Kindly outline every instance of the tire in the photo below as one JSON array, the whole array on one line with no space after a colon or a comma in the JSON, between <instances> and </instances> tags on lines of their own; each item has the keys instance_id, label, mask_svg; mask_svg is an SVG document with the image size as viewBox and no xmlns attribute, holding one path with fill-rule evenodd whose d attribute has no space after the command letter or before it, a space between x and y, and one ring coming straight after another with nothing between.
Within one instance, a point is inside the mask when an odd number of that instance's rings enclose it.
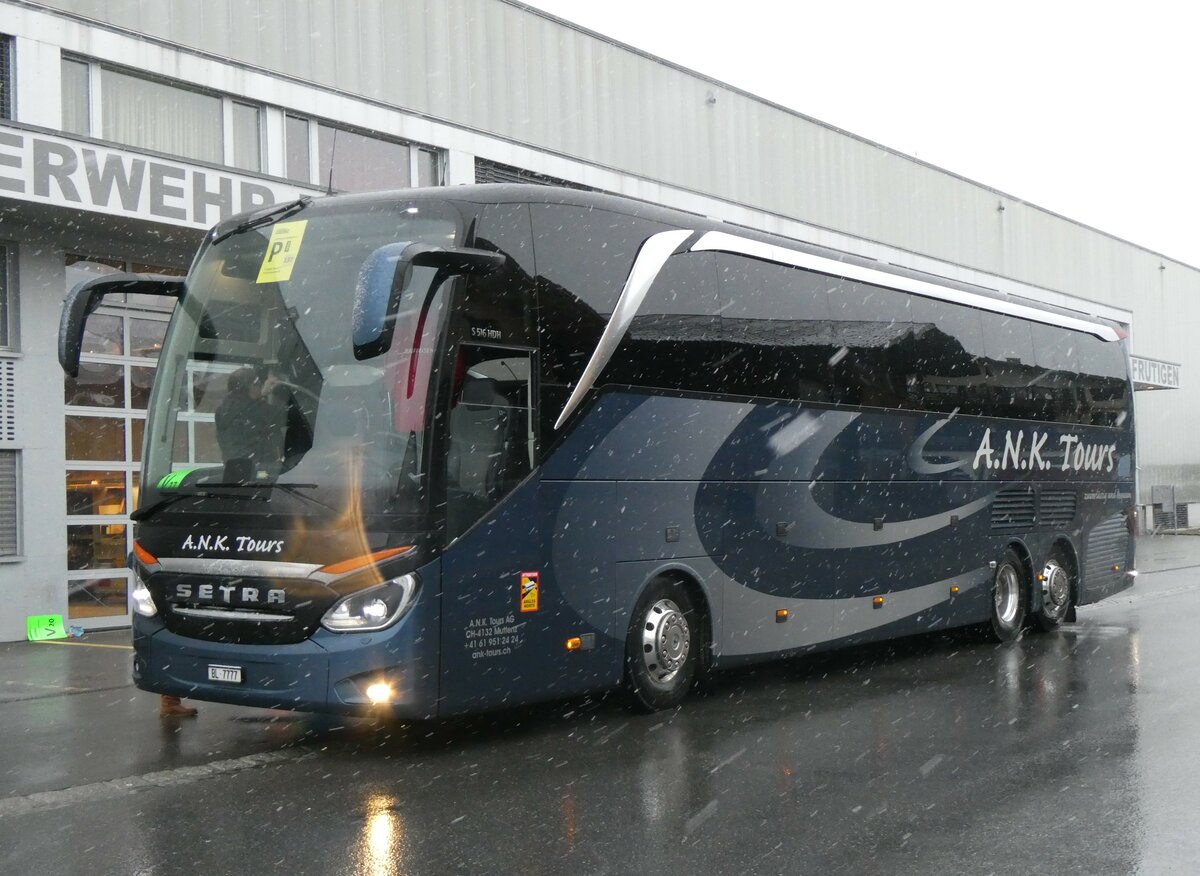
<instances>
[{"instance_id":1,"label":"tire","mask_svg":"<svg viewBox=\"0 0 1200 876\"><path fill-rule=\"evenodd\" d=\"M1019 555L1011 547L1005 553L994 574L991 590L989 621L991 636L1001 643L1015 641L1020 635L1025 619L1029 585L1024 564Z\"/></svg>"},{"instance_id":2,"label":"tire","mask_svg":"<svg viewBox=\"0 0 1200 876\"><path fill-rule=\"evenodd\" d=\"M1074 593L1074 583L1071 564L1058 548L1051 553L1042 572L1041 579L1034 588L1032 613L1034 625L1042 631L1049 632L1059 628L1068 616L1073 605Z\"/></svg>"},{"instance_id":3,"label":"tire","mask_svg":"<svg viewBox=\"0 0 1200 876\"><path fill-rule=\"evenodd\" d=\"M627 636L625 664L625 683L633 707L638 711L653 712L676 707L683 701L696 680L701 660L702 636L701 617L685 588L679 583L667 580L656 580L648 586L636 604Z\"/></svg>"}]
</instances>

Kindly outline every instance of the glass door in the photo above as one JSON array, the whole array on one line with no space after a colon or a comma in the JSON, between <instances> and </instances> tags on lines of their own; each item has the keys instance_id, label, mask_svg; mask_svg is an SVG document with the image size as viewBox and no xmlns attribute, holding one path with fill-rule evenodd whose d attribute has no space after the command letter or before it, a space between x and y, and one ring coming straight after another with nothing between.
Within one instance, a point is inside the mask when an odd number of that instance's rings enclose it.
<instances>
[{"instance_id":1,"label":"glass door","mask_svg":"<svg viewBox=\"0 0 1200 876\"><path fill-rule=\"evenodd\" d=\"M87 629L126 626L130 621L128 598L132 578L126 560L132 545L129 512L136 507L145 412L170 311L162 308L162 299L113 295L88 319L78 377L64 379L66 465L65 480L67 523L67 623ZM180 273L171 269L68 256L66 273L68 288L92 275L126 269L159 273Z\"/></svg>"}]
</instances>

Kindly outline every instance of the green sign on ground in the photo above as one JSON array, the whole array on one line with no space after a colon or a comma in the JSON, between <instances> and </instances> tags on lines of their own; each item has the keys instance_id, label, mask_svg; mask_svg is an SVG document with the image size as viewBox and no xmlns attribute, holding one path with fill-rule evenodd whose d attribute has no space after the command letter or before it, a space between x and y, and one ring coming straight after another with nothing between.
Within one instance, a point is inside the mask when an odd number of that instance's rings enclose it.
<instances>
[{"instance_id":1,"label":"green sign on ground","mask_svg":"<svg viewBox=\"0 0 1200 876\"><path fill-rule=\"evenodd\" d=\"M61 615L57 614L33 616L27 616L27 637L29 641L36 641L67 638L67 632Z\"/></svg>"}]
</instances>

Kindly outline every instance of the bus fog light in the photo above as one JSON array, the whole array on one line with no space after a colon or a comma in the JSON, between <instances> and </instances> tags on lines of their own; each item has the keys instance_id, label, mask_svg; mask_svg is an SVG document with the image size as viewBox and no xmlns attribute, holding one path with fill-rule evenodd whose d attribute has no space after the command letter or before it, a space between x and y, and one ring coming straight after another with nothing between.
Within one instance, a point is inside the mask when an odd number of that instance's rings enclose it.
<instances>
[{"instance_id":1,"label":"bus fog light","mask_svg":"<svg viewBox=\"0 0 1200 876\"><path fill-rule=\"evenodd\" d=\"M381 630L397 622L411 607L417 591L417 579L413 574L407 574L343 598L326 613L321 624L327 629L334 632L360 632Z\"/></svg>"},{"instance_id":2,"label":"bus fog light","mask_svg":"<svg viewBox=\"0 0 1200 876\"><path fill-rule=\"evenodd\" d=\"M133 588L130 595L134 611L139 615L146 617L152 617L158 612L149 590L136 574L133 577Z\"/></svg>"},{"instance_id":3,"label":"bus fog light","mask_svg":"<svg viewBox=\"0 0 1200 876\"><path fill-rule=\"evenodd\" d=\"M366 695L372 704L385 704L392 701L394 694L393 688L389 684L382 682L376 682L367 687L366 691Z\"/></svg>"}]
</instances>

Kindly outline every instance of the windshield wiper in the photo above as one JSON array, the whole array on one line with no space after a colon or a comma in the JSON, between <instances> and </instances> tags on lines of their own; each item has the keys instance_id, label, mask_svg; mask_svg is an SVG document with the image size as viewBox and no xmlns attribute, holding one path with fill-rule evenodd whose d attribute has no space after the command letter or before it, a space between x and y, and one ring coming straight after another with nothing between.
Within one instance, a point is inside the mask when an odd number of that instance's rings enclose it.
<instances>
[{"instance_id":1,"label":"windshield wiper","mask_svg":"<svg viewBox=\"0 0 1200 876\"><path fill-rule=\"evenodd\" d=\"M189 490L185 492L175 491L150 505L136 510L130 514L130 519L135 522L145 520L171 505L183 499L190 498L235 498L265 501L267 497L235 493L221 493L204 490Z\"/></svg>"},{"instance_id":2,"label":"windshield wiper","mask_svg":"<svg viewBox=\"0 0 1200 876\"><path fill-rule=\"evenodd\" d=\"M311 203L313 197L305 195L295 200L278 205L254 216L215 236L212 242L215 245L234 235L266 225L273 224L297 213Z\"/></svg>"},{"instance_id":3,"label":"windshield wiper","mask_svg":"<svg viewBox=\"0 0 1200 876\"><path fill-rule=\"evenodd\" d=\"M311 483L287 483L266 481L261 483L204 483L205 488L211 487L234 490L261 490L268 491L277 489L306 501L328 511L335 511L332 507L307 494L302 491L318 489L319 484ZM266 500L267 496L241 493L220 493L215 495L224 495L243 496Z\"/></svg>"}]
</instances>

